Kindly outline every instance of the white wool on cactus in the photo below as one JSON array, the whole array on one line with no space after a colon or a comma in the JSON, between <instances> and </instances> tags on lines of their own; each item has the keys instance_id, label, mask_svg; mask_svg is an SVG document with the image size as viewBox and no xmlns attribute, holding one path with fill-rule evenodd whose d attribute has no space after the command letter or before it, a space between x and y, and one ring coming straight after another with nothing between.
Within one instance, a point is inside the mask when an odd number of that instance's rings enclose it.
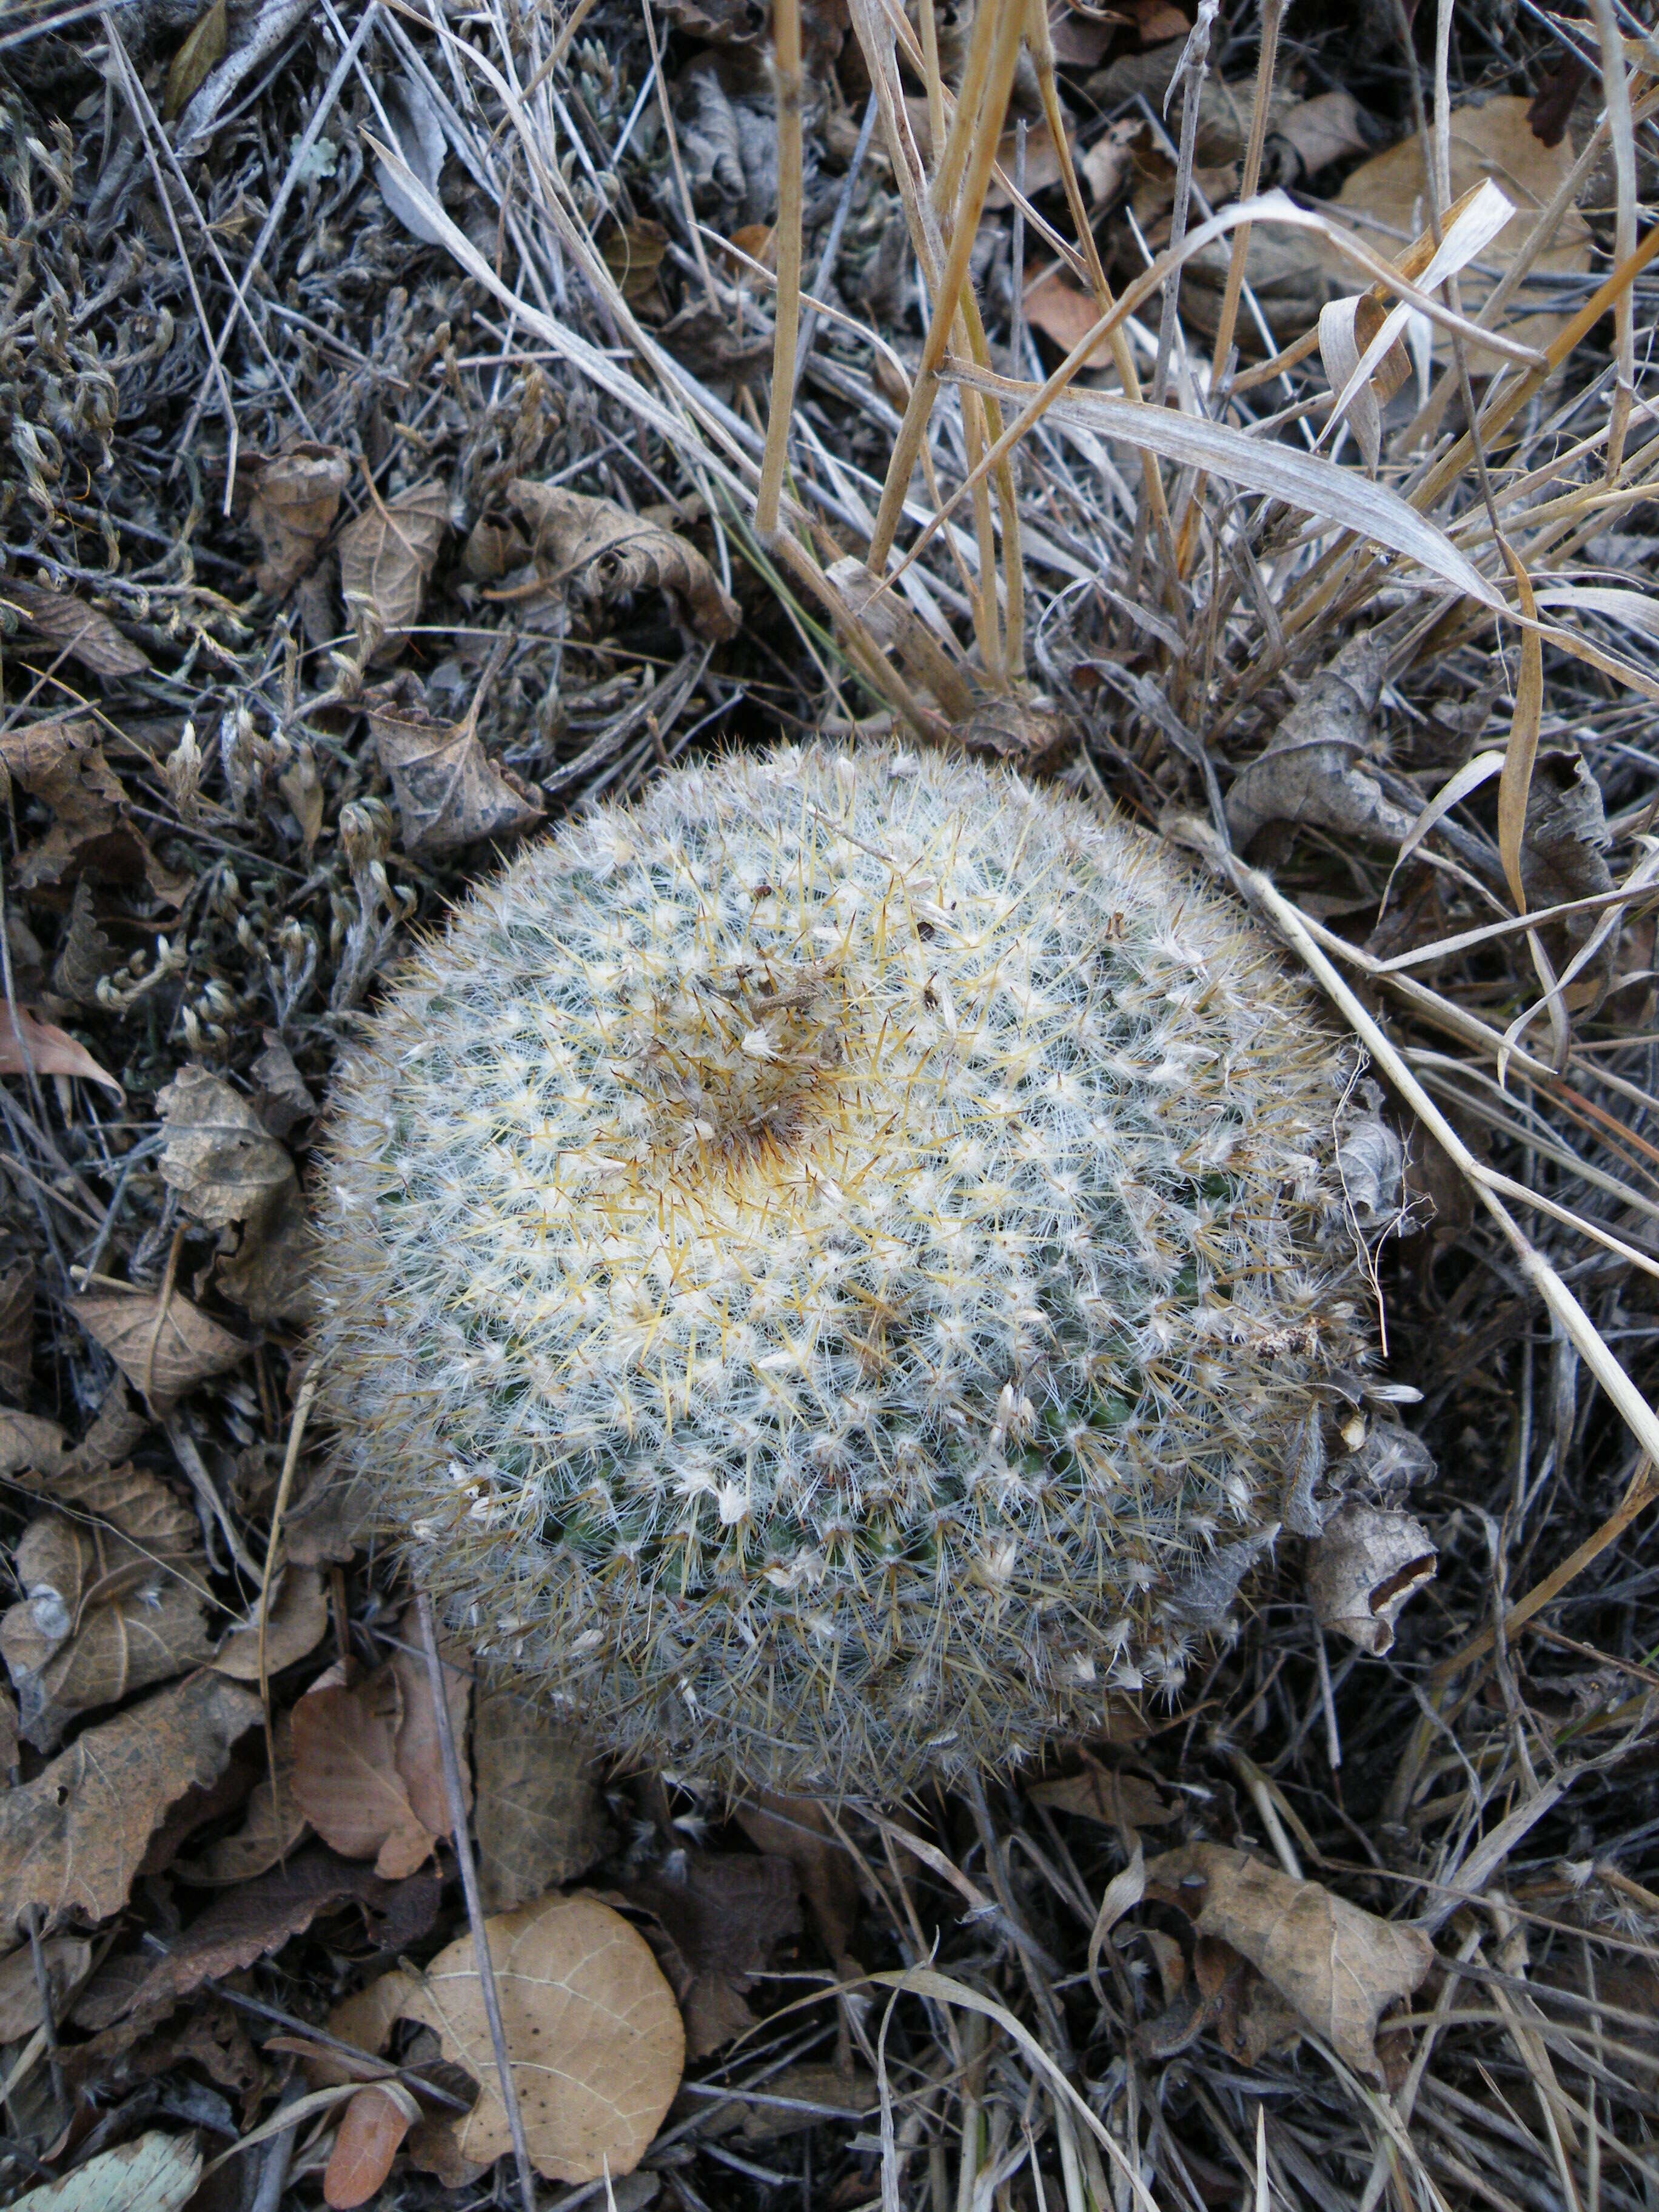
<instances>
[{"instance_id":1,"label":"white wool on cactus","mask_svg":"<svg viewBox=\"0 0 1659 2212\"><path fill-rule=\"evenodd\" d=\"M672 772L639 804L575 818L480 890L402 975L338 1082L320 1212L324 1314L317 1352L342 1474L370 1479L380 1516L464 1637L574 1703L606 1743L731 1780L890 1797L923 1773L1006 1762L1097 1720L1109 1690L1178 1687L1196 1637L1229 1623L1242 1575L1270 1546L1319 1425L1337 1426L1368 1352L1358 1268L1334 1155L1345 1056L1263 934L1151 837L1067 797L957 757L806 748Z\"/></svg>"}]
</instances>

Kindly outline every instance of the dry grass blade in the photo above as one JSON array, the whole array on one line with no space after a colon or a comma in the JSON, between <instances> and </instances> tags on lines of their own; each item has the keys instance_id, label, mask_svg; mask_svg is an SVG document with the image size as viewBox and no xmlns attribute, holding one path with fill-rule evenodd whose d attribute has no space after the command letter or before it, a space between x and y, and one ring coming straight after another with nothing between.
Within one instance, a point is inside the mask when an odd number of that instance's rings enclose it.
<instances>
[{"instance_id":1,"label":"dry grass blade","mask_svg":"<svg viewBox=\"0 0 1659 2212\"><path fill-rule=\"evenodd\" d=\"M1298 508L1411 560L1433 577L1496 611L1509 611L1507 600L1441 531L1395 492L1326 459L1258 438L1226 423L1148 408L1104 393L1073 392L1049 401L1046 412ZM951 372L963 384L979 384L1012 398L1017 388L958 364Z\"/></svg>"}]
</instances>

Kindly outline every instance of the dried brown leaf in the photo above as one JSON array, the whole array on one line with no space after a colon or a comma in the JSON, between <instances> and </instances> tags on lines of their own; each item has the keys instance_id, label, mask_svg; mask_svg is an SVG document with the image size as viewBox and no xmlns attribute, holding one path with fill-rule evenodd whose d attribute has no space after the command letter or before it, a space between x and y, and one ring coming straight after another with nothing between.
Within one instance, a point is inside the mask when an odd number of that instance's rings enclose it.
<instances>
[{"instance_id":1,"label":"dried brown leaf","mask_svg":"<svg viewBox=\"0 0 1659 2212\"><path fill-rule=\"evenodd\" d=\"M42 2021L40 1990L31 1946L26 1944L0 1960L0 2043L15 2043L33 2034ZM92 1944L86 1939L58 1936L48 1938L40 1945L56 2014L60 2014L62 2001L67 1990L84 1978L92 1963Z\"/></svg>"},{"instance_id":2,"label":"dried brown leaf","mask_svg":"<svg viewBox=\"0 0 1659 2212\"><path fill-rule=\"evenodd\" d=\"M57 1469L27 1478L27 1487L47 1493L52 1504L106 1521L144 1562L200 1566L200 1525L195 1509L155 1474L127 1462L117 1467L103 1466L94 1455L84 1460L79 1452ZM81 1589L70 1601L71 1610L81 1602Z\"/></svg>"},{"instance_id":3,"label":"dried brown leaf","mask_svg":"<svg viewBox=\"0 0 1659 2212\"><path fill-rule=\"evenodd\" d=\"M62 1463L65 1451L64 1434L57 1422L0 1407L0 1479L12 1477L32 1470L48 1477Z\"/></svg>"},{"instance_id":4,"label":"dried brown leaf","mask_svg":"<svg viewBox=\"0 0 1659 2212\"><path fill-rule=\"evenodd\" d=\"M1413 830L1413 813L1385 797L1370 761L1375 748L1375 718L1388 664L1387 645L1369 631L1350 639L1328 665L1318 672L1281 723L1268 749L1241 772L1226 795L1226 814L1233 843L1242 852L1261 829L1273 821L1311 824L1344 835L1397 846Z\"/></svg>"},{"instance_id":5,"label":"dried brown leaf","mask_svg":"<svg viewBox=\"0 0 1659 2212\"><path fill-rule=\"evenodd\" d=\"M189 878L176 877L158 860L131 820L124 787L104 757L95 722L66 714L0 734L0 769L53 813L52 827L18 860L15 881L22 890L58 883L68 876L91 870L101 882L144 880L157 896L176 906L191 887Z\"/></svg>"},{"instance_id":6,"label":"dried brown leaf","mask_svg":"<svg viewBox=\"0 0 1659 2212\"><path fill-rule=\"evenodd\" d=\"M1454 203L1486 178L1492 178L1517 210L1516 215L1460 281L1464 312L1473 315L1510 264L1574 165L1575 149L1569 137L1550 148L1533 130L1525 97L1502 95L1453 112L1450 119L1449 200ZM1423 149L1413 134L1353 170L1334 204L1339 211L1357 219L1370 242L1393 256L1422 228ZM1532 269L1540 278L1580 276L1590 268L1593 243L1589 225L1577 207L1569 207ZM1506 334L1540 348L1548 345L1571 306L1551 300L1548 307L1504 322ZM1351 289L1341 258L1320 241L1308 246L1340 292ZM1466 357L1471 374L1491 374L1501 357L1478 346L1468 346ZM1450 336L1437 324L1432 340L1437 357L1450 358Z\"/></svg>"},{"instance_id":7,"label":"dried brown leaf","mask_svg":"<svg viewBox=\"0 0 1659 2212\"><path fill-rule=\"evenodd\" d=\"M163 96L162 111L165 119L173 122L225 55L228 40L228 17L226 0L211 0L178 51L169 68Z\"/></svg>"},{"instance_id":8,"label":"dried brown leaf","mask_svg":"<svg viewBox=\"0 0 1659 2212\"><path fill-rule=\"evenodd\" d=\"M289 1567L271 1607L266 1626L266 1669L270 1678L313 1651L328 1631L329 1601L320 1573L313 1568ZM213 1662L216 1671L239 1680L258 1681L259 1672L258 1654L259 1638L258 1608L257 1601L247 1621L239 1623L225 1634Z\"/></svg>"},{"instance_id":9,"label":"dried brown leaf","mask_svg":"<svg viewBox=\"0 0 1659 2212\"><path fill-rule=\"evenodd\" d=\"M1393 1646L1395 1620L1403 1606L1437 1571L1437 1550L1426 1529L1412 1516L1352 1501L1340 1508L1310 1548L1307 1573L1310 1598L1321 1626L1341 1634L1375 1657L1387 1653Z\"/></svg>"},{"instance_id":10,"label":"dried brown leaf","mask_svg":"<svg viewBox=\"0 0 1659 2212\"><path fill-rule=\"evenodd\" d=\"M360 2088L346 2106L324 2175L324 2201L337 2212L347 2212L374 2197L385 2182L411 2122L414 2101L405 2094L400 2098L377 2086Z\"/></svg>"},{"instance_id":11,"label":"dried brown leaf","mask_svg":"<svg viewBox=\"0 0 1659 2212\"><path fill-rule=\"evenodd\" d=\"M434 1837L451 1838L453 1826L444 1776L441 1741L416 1608L410 1607L397 1631L398 1644L388 1663L398 1686L402 1717L396 1735L394 1761L417 1820ZM471 1663L463 1652L446 1641L441 1648L446 1700L459 1766L463 1804L471 1811L473 1790L464 1750L471 1687Z\"/></svg>"},{"instance_id":12,"label":"dried brown leaf","mask_svg":"<svg viewBox=\"0 0 1659 2212\"><path fill-rule=\"evenodd\" d=\"M294 1851L310 1830L296 1799L293 1784L292 1713L283 1712L275 1722L276 1784L267 1772L250 1794L241 1827L210 1843L200 1859L179 1866L182 1875L194 1884L204 1887L246 1882L263 1874Z\"/></svg>"},{"instance_id":13,"label":"dried brown leaf","mask_svg":"<svg viewBox=\"0 0 1659 2212\"><path fill-rule=\"evenodd\" d=\"M222 1771L234 1741L263 1717L257 1696L204 1671L87 1730L31 1780L0 1795L0 1924L13 1925L31 1905L41 1907L52 1923L72 1911L95 1923L122 1908L151 1833L170 1805L193 1784L207 1784Z\"/></svg>"},{"instance_id":14,"label":"dried brown leaf","mask_svg":"<svg viewBox=\"0 0 1659 2212\"><path fill-rule=\"evenodd\" d=\"M314 1844L278 1868L230 1889L207 1906L132 1990L124 2009L155 2018L207 1982L243 1970L309 1927L318 1914L345 1904L359 1904L366 1912L376 1912L386 1899L389 1887L367 1867L355 1865Z\"/></svg>"},{"instance_id":15,"label":"dried brown leaf","mask_svg":"<svg viewBox=\"0 0 1659 2212\"><path fill-rule=\"evenodd\" d=\"M0 1648L19 1694L22 1735L39 1749L51 1749L73 1717L170 1677L206 1656L210 1649L203 1592L205 1573L195 1516L153 1476L130 1467L87 1476L60 1476L53 1489L59 1500L109 1517L81 1521L54 1514L32 1522L18 1544L14 1567L26 1599L0 1619Z\"/></svg>"},{"instance_id":16,"label":"dried brown leaf","mask_svg":"<svg viewBox=\"0 0 1659 2212\"><path fill-rule=\"evenodd\" d=\"M262 1033L264 1048L252 1062L248 1073L255 1087L255 1101L262 1122L279 1140L284 1139L296 1124L314 1115L318 1107L291 1054L277 1031L267 1030Z\"/></svg>"},{"instance_id":17,"label":"dried brown leaf","mask_svg":"<svg viewBox=\"0 0 1659 2212\"><path fill-rule=\"evenodd\" d=\"M34 1016L27 1008L0 1003L0 1075L21 1075L31 1066L36 1077L59 1076L94 1082L110 1089L125 1100L124 1087L64 1030Z\"/></svg>"},{"instance_id":18,"label":"dried brown leaf","mask_svg":"<svg viewBox=\"0 0 1659 2212\"><path fill-rule=\"evenodd\" d=\"M1174 1821L1179 1815L1182 1802L1146 1776L1091 1765L1073 1775L1049 1778L1028 1785L1027 1793L1033 1802L1053 1810L1084 1816L1115 1828L1153 1826Z\"/></svg>"},{"instance_id":19,"label":"dried brown leaf","mask_svg":"<svg viewBox=\"0 0 1659 2212\"><path fill-rule=\"evenodd\" d=\"M264 555L253 574L260 590L274 597L283 597L313 565L335 521L350 473L350 461L339 447L307 441L259 463L247 520Z\"/></svg>"},{"instance_id":20,"label":"dried brown leaf","mask_svg":"<svg viewBox=\"0 0 1659 2212\"><path fill-rule=\"evenodd\" d=\"M404 2016L411 2002L418 2003L420 1985L416 1976L403 1967L393 1967L333 2008L327 2019L329 2034L366 2055L377 2056L383 2052L397 2020ZM307 2075L315 2087L334 2086L342 2081L361 2078L360 2069L340 2055L323 2051L307 2061Z\"/></svg>"},{"instance_id":21,"label":"dried brown leaf","mask_svg":"<svg viewBox=\"0 0 1659 2212\"><path fill-rule=\"evenodd\" d=\"M297 1702L293 1713L294 1789L298 1805L320 1835L347 1857L375 1857L377 1872L392 1879L410 1874L431 1855L437 1838L417 1818L397 1763L397 1740L404 1710L398 1680L392 1668L386 1665L352 1689L331 1686L313 1689Z\"/></svg>"},{"instance_id":22,"label":"dried brown leaf","mask_svg":"<svg viewBox=\"0 0 1659 2212\"><path fill-rule=\"evenodd\" d=\"M666 1940L660 1954L684 2015L687 2058L693 2060L707 2056L754 2024L744 1994L771 1964L774 1946L800 1929L799 1887L793 1867L787 1859L742 1853L676 1852L660 1865L626 1883L623 1892L630 1902L653 1913Z\"/></svg>"},{"instance_id":23,"label":"dried brown leaf","mask_svg":"<svg viewBox=\"0 0 1659 2212\"><path fill-rule=\"evenodd\" d=\"M592 1897L556 1895L484 1923L514 2077L532 2164L547 2179L578 2182L630 2173L653 2140L678 2085L684 2057L684 2031L673 1996L645 1941L618 1913ZM481 2085L477 2104L455 2130L463 2156L490 2163L511 2148L471 1935L442 1950L404 2003L404 2016L422 2020L439 2033L445 2057L465 2068Z\"/></svg>"},{"instance_id":24,"label":"dried brown leaf","mask_svg":"<svg viewBox=\"0 0 1659 2212\"><path fill-rule=\"evenodd\" d=\"M88 1604L74 1633L60 1640L40 1632L33 1601L12 1607L0 1619L0 1647L18 1694L21 1735L37 1749L48 1751L58 1743L71 1719L173 1676L210 1656L213 1646L201 1591L165 1572L152 1572L118 1589L108 1601Z\"/></svg>"},{"instance_id":25,"label":"dried brown leaf","mask_svg":"<svg viewBox=\"0 0 1659 2212\"><path fill-rule=\"evenodd\" d=\"M31 641L36 638L54 656L67 652L94 675L109 681L149 671L149 658L124 635L107 615L69 594L44 585L8 579L0 581L0 609L13 609Z\"/></svg>"},{"instance_id":26,"label":"dried brown leaf","mask_svg":"<svg viewBox=\"0 0 1659 2212\"><path fill-rule=\"evenodd\" d=\"M593 1764L594 1746L574 1724L534 1705L507 1686L478 1694L471 1737L477 1770L478 1874L485 1909L505 1912L586 1871L605 1848L606 1826Z\"/></svg>"},{"instance_id":27,"label":"dried brown leaf","mask_svg":"<svg viewBox=\"0 0 1659 2212\"><path fill-rule=\"evenodd\" d=\"M1316 1883L1295 1880L1264 1862L1217 1844L1199 1844L1161 1856L1146 1866L1147 1891L1179 1907L1203 1936L1216 1937L1247 1959L1294 2008L1304 2023L1328 2041L1346 2063L1369 2081L1382 2080L1374 2044L1379 2017L1387 2006L1418 1990L1435 1962L1434 1947L1419 1929L1386 1921L1345 1901Z\"/></svg>"},{"instance_id":28,"label":"dried brown leaf","mask_svg":"<svg viewBox=\"0 0 1659 2212\"><path fill-rule=\"evenodd\" d=\"M490 760L476 731L476 709L458 725L437 722L418 704L418 686L402 678L366 696L364 701L382 767L392 781L404 848L411 854L431 856L483 840L512 836L538 823L544 810L538 794L511 770Z\"/></svg>"},{"instance_id":29,"label":"dried brown leaf","mask_svg":"<svg viewBox=\"0 0 1659 2212\"><path fill-rule=\"evenodd\" d=\"M164 1310L159 1294L92 1289L69 1301L69 1310L152 1405L166 1405L200 1382L232 1370L246 1355L249 1346L198 1310L175 1289Z\"/></svg>"},{"instance_id":30,"label":"dried brown leaf","mask_svg":"<svg viewBox=\"0 0 1659 2212\"><path fill-rule=\"evenodd\" d=\"M607 604L622 595L653 585L684 602L696 635L715 642L732 638L741 626L740 611L697 550L658 525L627 513L615 503L559 487L518 478L508 486L507 501L534 534L536 562L550 584L569 584L589 604Z\"/></svg>"},{"instance_id":31,"label":"dried brown leaf","mask_svg":"<svg viewBox=\"0 0 1659 2212\"><path fill-rule=\"evenodd\" d=\"M237 1249L219 1259L216 1278L225 1292L260 1323L308 1316L313 1250L302 1192L292 1162L249 1103L222 1079L199 1066L186 1066L158 1097L167 1138L161 1169L188 1214L212 1228L246 1224Z\"/></svg>"},{"instance_id":32,"label":"dried brown leaf","mask_svg":"<svg viewBox=\"0 0 1659 2212\"><path fill-rule=\"evenodd\" d=\"M52 969L52 988L57 995L83 1009L95 1008L99 983L119 964L118 958L98 918L97 903L90 875L83 874L76 881L69 926Z\"/></svg>"},{"instance_id":33,"label":"dried brown leaf","mask_svg":"<svg viewBox=\"0 0 1659 2212\"><path fill-rule=\"evenodd\" d=\"M198 1065L184 1066L156 1099L166 1140L161 1164L163 1178L176 1191L184 1211L198 1222L216 1228L245 1221L260 1212L295 1178L292 1161L265 1129L251 1105L222 1077Z\"/></svg>"},{"instance_id":34,"label":"dried brown leaf","mask_svg":"<svg viewBox=\"0 0 1659 2212\"><path fill-rule=\"evenodd\" d=\"M448 525L448 494L435 479L413 488L387 503L377 499L342 532L338 545L341 586L346 607L369 659L392 658L406 641L408 630L418 622L441 541Z\"/></svg>"},{"instance_id":35,"label":"dried brown leaf","mask_svg":"<svg viewBox=\"0 0 1659 2212\"><path fill-rule=\"evenodd\" d=\"M838 1969L848 1960L860 1904L856 1861L836 1832L823 1808L814 1801L760 1791L735 1811L738 1823L759 1852L787 1861L793 1867L799 1887L820 1937Z\"/></svg>"},{"instance_id":36,"label":"dried brown leaf","mask_svg":"<svg viewBox=\"0 0 1659 2212\"><path fill-rule=\"evenodd\" d=\"M228 1298L245 1308L253 1322L265 1327L284 1321L308 1321L313 1315L317 1243L301 1185L295 1176L280 1188L270 1203L246 1223L234 1253L221 1255L216 1264L215 1282Z\"/></svg>"},{"instance_id":37,"label":"dried brown leaf","mask_svg":"<svg viewBox=\"0 0 1659 2212\"><path fill-rule=\"evenodd\" d=\"M1292 103L1276 120L1275 133L1291 147L1307 175L1312 176L1335 161L1365 152L1376 141L1375 125L1368 134L1365 113L1352 93L1340 88Z\"/></svg>"}]
</instances>

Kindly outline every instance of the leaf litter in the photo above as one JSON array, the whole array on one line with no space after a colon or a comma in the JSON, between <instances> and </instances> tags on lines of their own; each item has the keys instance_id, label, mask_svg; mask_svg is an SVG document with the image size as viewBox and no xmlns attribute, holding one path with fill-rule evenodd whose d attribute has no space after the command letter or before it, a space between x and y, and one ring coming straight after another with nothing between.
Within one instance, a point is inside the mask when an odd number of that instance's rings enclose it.
<instances>
[{"instance_id":1,"label":"leaf litter","mask_svg":"<svg viewBox=\"0 0 1659 2212\"><path fill-rule=\"evenodd\" d=\"M1486 6L1410 16L1364 5L1210 12L1207 66L1189 68L1190 7L1050 8L1055 106L1029 45L1006 112L969 119L996 157L969 261L982 344L953 338L889 560L871 538L933 312L905 192L966 85L973 11L874 12L804 7L803 317L775 535L756 508L792 186L778 153L769 14L750 5L453 11L154 3L82 20L31 3L0 32L0 747L6 802L0 1010L0 1536L12 1581L0 1607L0 2036L8 2043L4 2189L22 2203L167 2207L200 2201L462 2205L510 2147L419 1632L303 1425L309 1153L335 1058L399 954L516 839L694 750L804 729L966 738L1253 866L1289 943L1352 979L1373 1064L1337 1135L1389 1355L1342 1438L1358 1477L1338 1509L1310 1450L1240 1633L1179 1710L1103 1704L1099 1731L970 1795L895 1808L716 1799L695 1779L608 1764L568 1715L450 1668L447 1703L532 2163L625 2204L1028 2207L1644 2203L1659 1897L1650 1781L1659 1613L1640 1544L1655 1496L1634 1409L1655 1397L1654 612L1649 469L1652 54L1560 20ZM1012 425L1009 505L973 506L991 401Z\"/></svg>"}]
</instances>

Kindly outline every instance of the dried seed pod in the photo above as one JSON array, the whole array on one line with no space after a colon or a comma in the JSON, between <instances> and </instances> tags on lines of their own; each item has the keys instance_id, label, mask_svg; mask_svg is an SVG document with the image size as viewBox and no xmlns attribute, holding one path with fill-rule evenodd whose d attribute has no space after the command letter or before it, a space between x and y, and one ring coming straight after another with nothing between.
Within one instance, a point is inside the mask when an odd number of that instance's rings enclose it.
<instances>
[{"instance_id":1,"label":"dried seed pod","mask_svg":"<svg viewBox=\"0 0 1659 2212\"><path fill-rule=\"evenodd\" d=\"M323 1204L321 1366L343 1477L371 1477L388 1525L467 1637L575 1703L609 1743L739 1780L890 1796L922 1772L1007 1761L1097 1713L1108 1687L1177 1687L1194 1637L1227 1619L1242 1566L1270 1546L1313 1425L1346 1413L1336 1380L1367 1357L1332 1141L1344 1056L1255 926L1140 831L968 760L811 748L672 773L641 803L575 819L483 887L406 971L338 1082Z\"/></svg>"}]
</instances>

